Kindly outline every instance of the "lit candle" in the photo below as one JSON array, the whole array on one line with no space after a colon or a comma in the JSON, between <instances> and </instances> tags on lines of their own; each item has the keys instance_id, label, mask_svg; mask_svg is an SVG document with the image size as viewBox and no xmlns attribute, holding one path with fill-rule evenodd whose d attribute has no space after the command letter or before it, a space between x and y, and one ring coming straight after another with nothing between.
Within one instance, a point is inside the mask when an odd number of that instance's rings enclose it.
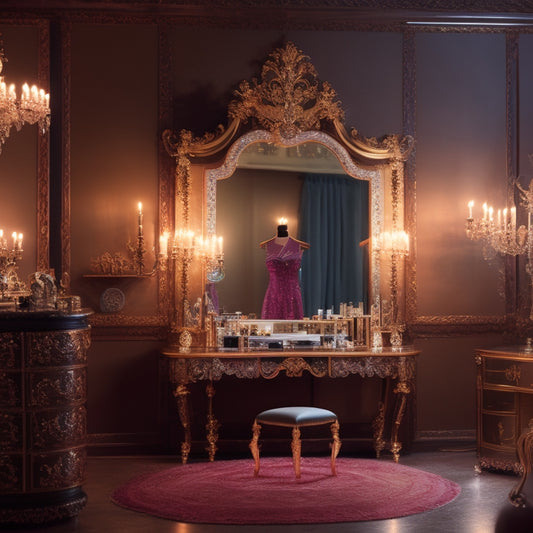
<instances>
[{"instance_id":1,"label":"lit candle","mask_svg":"<svg viewBox=\"0 0 533 533\"><path fill-rule=\"evenodd\" d=\"M13 245L13 250L16 250L17 240L17 233L15 232L12 233Z\"/></svg>"},{"instance_id":2,"label":"lit candle","mask_svg":"<svg viewBox=\"0 0 533 533\"><path fill-rule=\"evenodd\" d=\"M30 92L29 85L26 83L25 82L22 88L21 100L25 101L29 100Z\"/></svg>"},{"instance_id":3,"label":"lit candle","mask_svg":"<svg viewBox=\"0 0 533 533\"><path fill-rule=\"evenodd\" d=\"M23 234L21 233L19 233L18 236L18 247L21 252L22 250L23 238Z\"/></svg>"},{"instance_id":4,"label":"lit candle","mask_svg":"<svg viewBox=\"0 0 533 533\"><path fill-rule=\"evenodd\" d=\"M283 217L281 217L278 222L280 226L281 225L286 225L288 221L287 218Z\"/></svg>"},{"instance_id":5,"label":"lit candle","mask_svg":"<svg viewBox=\"0 0 533 533\"><path fill-rule=\"evenodd\" d=\"M498 209L497 216L497 221L498 229L502 228L501 227L501 218L502 212L501 214L501 209Z\"/></svg>"},{"instance_id":6,"label":"lit candle","mask_svg":"<svg viewBox=\"0 0 533 533\"><path fill-rule=\"evenodd\" d=\"M494 207L490 206L488 211L489 215L489 221L492 222L493 220L493 208Z\"/></svg>"},{"instance_id":7,"label":"lit candle","mask_svg":"<svg viewBox=\"0 0 533 533\"><path fill-rule=\"evenodd\" d=\"M223 237L221 236L219 237L218 238L218 255L220 255L220 257L223 253Z\"/></svg>"},{"instance_id":8,"label":"lit candle","mask_svg":"<svg viewBox=\"0 0 533 533\"><path fill-rule=\"evenodd\" d=\"M485 220L487 219L488 209L487 205L485 202L482 207L483 207L483 220Z\"/></svg>"},{"instance_id":9,"label":"lit candle","mask_svg":"<svg viewBox=\"0 0 533 533\"><path fill-rule=\"evenodd\" d=\"M474 201L472 200L468 202L469 214L469 219L472 219L473 217L473 211Z\"/></svg>"},{"instance_id":10,"label":"lit candle","mask_svg":"<svg viewBox=\"0 0 533 533\"><path fill-rule=\"evenodd\" d=\"M160 236L160 253L163 257L167 257L168 251L168 242L169 236L168 232L166 232L161 235Z\"/></svg>"},{"instance_id":11,"label":"lit candle","mask_svg":"<svg viewBox=\"0 0 533 533\"><path fill-rule=\"evenodd\" d=\"M142 202L139 202L138 205L138 235L140 238L143 234L143 225L142 227L143 219L142 206Z\"/></svg>"},{"instance_id":12,"label":"lit candle","mask_svg":"<svg viewBox=\"0 0 533 533\"><path fill-rule=\"evenodd\" d=\"M516 226L516 207L514 206L510 208L511 214L511 224L513 230Z\"/></svg>"}]
</instances>

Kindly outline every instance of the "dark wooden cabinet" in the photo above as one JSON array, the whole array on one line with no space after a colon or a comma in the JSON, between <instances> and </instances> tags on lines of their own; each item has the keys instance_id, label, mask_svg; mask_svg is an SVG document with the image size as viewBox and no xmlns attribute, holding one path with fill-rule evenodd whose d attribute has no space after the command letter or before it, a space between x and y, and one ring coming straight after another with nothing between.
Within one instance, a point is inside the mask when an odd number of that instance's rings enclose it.
<instances>
[{"instance_id":1,"label":"dark wooden cabinet","mask_svg":"<svg viewBox=\"0 0 533 533\"><path fill-rule=\"evenodd\" d=\"M87 321L88 311L69 315L53 312L0 312L0 524L40 524L75 516L86 503L86 496L81 487L85 477L86 453L86 409L87 353L90 343L90 329Z\"/></svg>"},{"instance_id":2,"label":"dark wooden cabinet","mask_svg":"<svg viewBox=\"0 0 533 533\"><path fill-rule=\"evenodd\" d=\"M476 350L477 378L477 450L479 467L483 469L517 473L522 473L516 450L517 440L533 418L533 353L529 353L526 347L510 346L510 347Z\"/></svg>"}]
</instances>

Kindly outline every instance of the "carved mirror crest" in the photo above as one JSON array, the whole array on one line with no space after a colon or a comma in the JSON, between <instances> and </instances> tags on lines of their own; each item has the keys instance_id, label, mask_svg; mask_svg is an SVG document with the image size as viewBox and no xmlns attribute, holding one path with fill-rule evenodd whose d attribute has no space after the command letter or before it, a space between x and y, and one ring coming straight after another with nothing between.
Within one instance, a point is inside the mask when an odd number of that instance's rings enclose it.
<instances>
[{"instance_id":1,"label":"carved mirror crest","mask_svg":"<svg viewBox=\"0 0 533 533\"><path fill-rule=\"evenodd\" d=\"M343 124L344 112L330 83L320 81L310 59L291 42L282 47L274 51L263 65L260 78L241 82L228 108L228 126L196 138L190 131L173 132L168 130L163 133L165 148L175 161L175 226L162 229L169 232L194 230L205 237L216 234L218 182L234 174L244 151L255 145L278 147L289 149L315 143L333 154L346 175L369 182L369 277L368 281L369 305L379 305L386 297L396 305L395 323L403 320L403 283L397 273L398 265L394 259L384 259L378 244L382 235L403 230L404 215L403 186L404 164L414 143L410 136L389 135L379 139L361 137L355 129L347 131ZM173 340L185 349L192 345L205 346L208 324L201 310L206 288L205 268L191 257L175 251L169 266L169 286L174 296L171 319Z\"/></svg>"}]
</instances>

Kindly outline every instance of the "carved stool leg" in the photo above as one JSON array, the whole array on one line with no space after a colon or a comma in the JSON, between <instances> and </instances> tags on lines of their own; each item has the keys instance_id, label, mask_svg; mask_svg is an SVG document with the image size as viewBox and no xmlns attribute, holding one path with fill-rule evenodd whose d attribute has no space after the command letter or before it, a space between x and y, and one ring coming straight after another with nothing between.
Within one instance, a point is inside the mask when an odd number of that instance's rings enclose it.
<instances>
[{"instance_id":1,"label":"carved stool leg","mask_svg":"<svg viewBox=\"0 0 533 533\"><path fill-rule=\"evenodd\" d=\"M252 432L253 434L252 439L249 445L254 461L254 476L258 476L260 465L259 448L258 443L261 427L254 419L254 423L252 427Z\"/></svg>"},{"instance_id":2,"label":"carved stool leg","mask_svg":"<svg viewBox=\"0 0 533 533\"><path fill-rule=\"evenodd\" d=\"M337 419L336 421L331 424L331 431L333 440L331 446L332 450L331 455L331 465L332 475L336 476L336 470L335 461L341 447L341 442L339 436L339 423Z\"/></svg>"},{"instance_id":3,"label":"carved stool leg","mask_svg":"<svg viewBox=\"0 0 533 533\"><path fill-rule=\"evenodd\" d=\"M292 432L292 439L291 446L293 459L293 463L296 475L296 478L300 478L301 474L300 467L301 447L300 432L298 426L294 426Z\"/></svg>"}]
</instances>

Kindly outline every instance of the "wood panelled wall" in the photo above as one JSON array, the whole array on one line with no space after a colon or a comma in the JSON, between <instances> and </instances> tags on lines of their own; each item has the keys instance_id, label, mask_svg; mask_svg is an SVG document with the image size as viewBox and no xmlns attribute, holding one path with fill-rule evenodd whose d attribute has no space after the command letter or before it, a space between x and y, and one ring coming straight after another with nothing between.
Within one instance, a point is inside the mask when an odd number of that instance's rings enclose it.
<instances>
[{"instance_id":1,"label":"wood panelled wall","mask_svg":"<svg viewBox=\"0 0 533 533\"><path fill-rule=\"evenodd\" d=\"M176 451L175 413L164 376L160 374L158 349L164 343L165 321L157 277L124 280L86 279L92 259L107 251L124 251L127 241L135 237L137 201L145 205L147 268L151 268L160 219L172 216L172 163L162 149L161 132L166 128L212 131L223 122L231 91L241 81L258 75L257 69L272 49L289 39L309 55L321 79L332 83L346 112L346 125L369 137L401 132L415 135L416 146L408 165L406 189L407 224L413 239L413 252L407 264L409 327L422 354L419 360L415 412L417 439L475 437L475 368L472 351L477 347L522 340L530 328L506 330L506 313L527 314L530 298L527 279L514 264L485 262L479 245L465 239L466 202L472 198L502 205L511 193L510 178L521 173L527 186L533 171L526 155L533 150L533 75L529 66L533 58L533 35L526 30L482 27L384 26L379 23L344 29L299 28L297 22L279 27L230 27L185 18L138 14L30 16L22 12L16 17L0 12L0 27L8 60L4 72L7 78L36 77L38 55L50 56L52 92L57 89L50 142L51 158L50 179L51 267L71 274L72 290L96 311L89 362L89 435L94 448ZM24 229L26 249L20 272L27 274L38 268L37 249L43 239L37 219L37 134L29 127L9 139L0 157L0 227ZM123 291L127 300L120 314L101 314L100 299L104 289L115 286ZM234 385L222 386L223 404L237 400ZM52 49L39 41L44 29L52 33Z\"/></svg>"}]
</instances>

